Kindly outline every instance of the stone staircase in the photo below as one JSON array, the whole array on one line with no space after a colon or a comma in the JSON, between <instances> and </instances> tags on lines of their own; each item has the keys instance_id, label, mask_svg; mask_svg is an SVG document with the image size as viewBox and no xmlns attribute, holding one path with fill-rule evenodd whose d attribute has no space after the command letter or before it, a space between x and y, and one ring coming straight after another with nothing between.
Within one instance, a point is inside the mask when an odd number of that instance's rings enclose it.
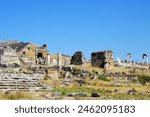
<instances>
[{"instance_id":1,"label":"stone staircase","mask_svg":"<svg viewBox=\"0 0 150 117\"><path fill-rule=\"evenodd\" d=\"M42 79L43 79L44 76L41 74L12 74L2 73L4 74L0 74L0 90L7 91L42 91L46 90L46 88L40 84L39 80Z\"/></svg>"}]
</instances>

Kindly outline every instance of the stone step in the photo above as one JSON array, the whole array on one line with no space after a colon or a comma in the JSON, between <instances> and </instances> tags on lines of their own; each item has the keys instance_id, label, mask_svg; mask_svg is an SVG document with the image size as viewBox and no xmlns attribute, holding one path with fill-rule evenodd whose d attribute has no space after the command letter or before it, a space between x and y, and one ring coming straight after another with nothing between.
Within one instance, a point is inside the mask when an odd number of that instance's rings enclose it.
<instances>
[{"instance_id":1,"label":"stone step","mask_svg":"<svg viewBox=\"0 0 150 117\"><path fill-rule=\"evenodd\" d=\"M0 81L0 83L13 83L11 84L15 83L13 84L19 83L17 84L22 83L37 83L37 81Z\"/></svg>"},{"instance_id":2,"label":"stone step","mask_svg":"<svg viewBox=\"0 0 150 117\"><path fill-rule=\"evenodd\" d=\"M39 74L0 74L0 90L9 91L17 90L18 91L37 91L46 90L46 88L42 86L39 82L39 80L43 78L43 75Z\"/></svg>"},{"instance_id":3,"label":"stone step","mask_svg":"<svg viewBox=\"0 0 150 117\"><path fill-rule=\"evenodd\" d=\"M0 80L40 80L37 78L0 78Z\"/></svg>"},{"instance_id":4,"label":"stone step","mask_svg":"<svg viewBox=\"0 0 150 117\"><path fill-rule=\"evenodd\" d=\"M10 84L4 85L6 84L0 84L0 87L8 87L6 86L13 87L32 87L30 86L34 87L38 87L42 85L34 84Z\"/></svg>"},{"instance_id":5,"label":"stone step","mask_svg":"<svg viewBox=\"0 0 150 117\"><path fill-rule=\"evenodd\" d=\"M43 91L47 89L44 87L32 87L34 86L30 87L11 87L9 86L5 87L7 86L3 87L0 86L0 90L13 90L11 91L15 90L19 91L17 90L22 90L35 91Z\"/></svg>"}]
</instances>

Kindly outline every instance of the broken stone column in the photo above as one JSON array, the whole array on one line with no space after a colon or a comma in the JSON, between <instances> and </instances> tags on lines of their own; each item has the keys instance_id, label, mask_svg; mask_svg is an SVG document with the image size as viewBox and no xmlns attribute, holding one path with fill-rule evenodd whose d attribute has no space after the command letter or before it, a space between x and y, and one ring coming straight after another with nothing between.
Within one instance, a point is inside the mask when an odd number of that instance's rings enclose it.
<instances>
[{"instance_id":1,"label":"broken stone column","mask_svg":"<svg viewBox=\"0 0 150 117\"><path fill-rule=\"evenodd\" d=\"M70 61L67 57L64 61L64 64L65 66L70 65Z\"/></svg>"},{"instance_id":2,"label":"broken stone column","mask_svg":"<svg viewBox=\"0 0 150 117\"><path fill-rule=\"evenodd\" d=\"M50 54L48 54L47 57L47 64L50 64Z\"/></svg>"},{"instance_id":3,"label":"broken stone column","mask_svg":"<svg viewBox=\"0 0 150 117\"><path fill-rule=\"evenodd\" d=\"M53 64L54 66L58 64L57 63L56 59L53 59Z\"/></svg>"},{"instance_id":4,"label":"broken stone column","mask_svg":"<svg viewBox=\"0 0 150 117\"><path fill-rule=\"evenodd\" d=\"M82 51L79 51L75 52L75 53L71 58L71 64L76 65L82 65L84 62L84 53L83 55Z\"/></svg>"},{"instance_id":5,"label":"broken stone column","mask_svg":"<svg viewBox=\"0 0 150 117\"><path fill-rule=\"evenodd\" d=\"M57 58L57 65L60 66L62 65L61 55L62 54L58 53Z\"/></svg>"}]
</instances>

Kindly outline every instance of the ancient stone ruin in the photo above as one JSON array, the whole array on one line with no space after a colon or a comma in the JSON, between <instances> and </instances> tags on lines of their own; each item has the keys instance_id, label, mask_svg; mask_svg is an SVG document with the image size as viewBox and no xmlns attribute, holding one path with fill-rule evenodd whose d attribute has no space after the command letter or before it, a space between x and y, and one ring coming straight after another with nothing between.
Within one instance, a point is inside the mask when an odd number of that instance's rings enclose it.
<instances>
[{"instance_id":1,"label":"ancient stone ruin","mask_svg":"<svg viewBox=\"0 0 150 117\"><path fill-rule=\"evenodd\" d=\"M82 65L84 62L84 53L83 55L82 51L79 51L75 52L75 53L71 58L71 64L76 65Z\"/></svg>"},{"instance_id":2,"label":"ancient stone ruin","mask_svg":"<svg viewBox=\"0 0 150 117\"><path fill-rule=\"evenodd\" d=\"M43 76L45 75L41 74L17 74L13 73L15 74L11 73L12 74L5 73L1 73L0 76L0 90L7 91L17 90L18 91L33 91L46 90L46 88L42 86L39 82L39 80L43 79Z\"/></svg>"},{"instance_id":3,"label":"ancient stone ruin","mask_svg":"<svg viewBox=\"0 0 150 117\"><path fill-rule=\"evenodd\" d=\"M92 66L100 67L103 68L107 69L113 66L113 52L110 50L106 50L108 51L103 51L93 52L91 55L91 60Z\"/></svg>"},{"instance_id":4,"label":"ancient stone ruin","mask_svg":"<svg viewBox=\"0 0 150 117\"><path fill-rule=\"evenodd\" d=\"M53 79L62 78L69 81L74 82L74 79L81 87L83 83L86 83L86 78L94 79L98 79L101 75L103 75L109 78L109 80L137 80L137 76L136 75L128 74L113 73L109 74L107 69L112 68L114 63L115 63L113 59L113 52L110 50L94 52L91 55L91 60L86 60L82 51L78 51L74 53L72 57L58 53L59 54L52 54L48 53L48 46L45 44L41 46L28 42L27 43L10 40L6 41L0 41L0 90L4 90L5 91L9 90L26 91L33 91L46 90L47 88L46 86L42 85L41 80L48 79ZM86 66L91 66L92 63L92 66L104 68L106 69L101 73L92 71L92 74L91 72L87 70L87 72L84 68L78 69L80 68L75 68L78 66L71 66L73 65L82 65L88 67ZM148 58L147 54L143 54L143 65L146 61L146 67L150 67L148 65ZM121 67L122 64L120 60L118 58L118 63ZM129 58L131 58L131 54L129 54ZM123 64L123 65L127 66L127 63Z\"/></svg>"},{"instance_id":5,"label":"ancient stone ruin","mask_svg":"<svg viewBox=\"0 0 150 117\"><path fill-rule=\"evenodd\" d=\"M15 41L16 40L1 40L0 43L0 56L1 62L0 64L4 64L5 63L6 65L10 63L10 64L13 63L19 63L19 61L25 64L41 64L43 65L47 63L47 57L48 59L47 55L48 55L47 45L45 44L42 46L38 46L35 44L28 42L27 43Z\"/></svg>"},{"instance_id":6,"label":"ancient stone ruin","mask_svg":"<svg viewBox=\"0 0 150 117\"><path fill-rule=\"evenodd\" d=\"M5 46L4 47L0 47L0 66L4 66L2 67L6 66L4 67L12 66L16 64L18 64L19 66L20 62L19 58L16 54L16 51L9 47Z\"/></svg>"}]
</instances>

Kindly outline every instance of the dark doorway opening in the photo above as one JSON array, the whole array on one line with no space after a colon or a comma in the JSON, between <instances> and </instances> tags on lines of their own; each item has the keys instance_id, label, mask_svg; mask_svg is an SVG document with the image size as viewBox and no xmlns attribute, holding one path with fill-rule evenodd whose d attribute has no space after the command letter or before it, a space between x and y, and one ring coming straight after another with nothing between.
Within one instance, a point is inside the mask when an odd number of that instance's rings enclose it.
<instances>
[{"instance_id":1,"label":"dark doorway opening","mask_svg":"<svg viewBox=\"0 0 150 117\"><path fill-rule=\"evenodd\" d=\"M37 58L43 58L43 54L42 53L38 53L37 56Z\"/></svg>"}]
</instances>

